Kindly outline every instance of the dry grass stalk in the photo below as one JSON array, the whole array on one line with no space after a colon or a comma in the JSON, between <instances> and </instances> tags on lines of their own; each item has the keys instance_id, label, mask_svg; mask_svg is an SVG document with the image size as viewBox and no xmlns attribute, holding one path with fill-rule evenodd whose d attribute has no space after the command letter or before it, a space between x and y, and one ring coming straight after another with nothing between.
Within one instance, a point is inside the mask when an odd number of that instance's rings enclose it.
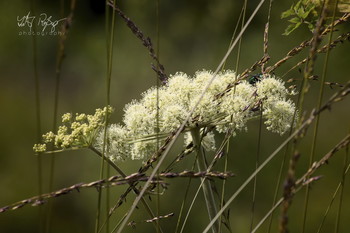
<instances>
[{"instance_id":1,"label":"dry grass stalk","mask_svg":"<svg viewBox=\"0 0 350 233\"><path fill-rule=\"evenodd\" d=\"M15 210L29 204L33 206L44 204L46 200L64 195L76 191L80 192L81 189L88 188L95 188L99 189L108 187L112 186L116 186L128 184L132 184L136 182L146 181L150 178L144 174L139 173L135 173L125 177L119 175L108 177L110 178L95 181L88 183L81 183L77 184L52 192L20 201L10 205L0 208L0 213L5 212L11 210ZM198 172L192 171L184 171L177 173L172 172L164 173L160 173L159 176L153 178L152 182L156 184L167 185L160 178L176 178L180 177L193 178L217 178L224 179L235 176L232 172L202 171ZM133 188L133 186L128 187L129 193ZM126 194L123 199L122 197L121 200L125 200ZM119 206L122 204L120 202Z\"/></svg>"},{"instance_id":2,"label":"dry grass stalk","mask_svg":"<svg viewBox=\"0 0 350 233\"><path fill-rule=\"evenodd\" d=\"M145 36L143 33L130 18L126 16L124 12L123 12L115 5L114 5L112 1L108 1L107 4L112 7L125 22L135 36L142 41L143 45L143 46L147 48L152 59L156 61L157 65L156 66L152 64L152 68L157 74L161 82L164 84L167 82L168 76L165 74L164 67L159 61L159 60L153 48L153 46L150 38Z\"/></svg>"}]
</instances>

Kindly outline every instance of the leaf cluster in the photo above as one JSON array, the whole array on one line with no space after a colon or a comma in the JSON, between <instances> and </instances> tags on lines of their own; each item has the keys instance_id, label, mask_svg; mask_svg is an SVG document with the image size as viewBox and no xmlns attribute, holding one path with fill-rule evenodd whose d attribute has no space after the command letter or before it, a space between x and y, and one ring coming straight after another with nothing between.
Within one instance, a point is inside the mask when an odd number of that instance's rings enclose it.
<instances>
[{"instance_id":1,"label":"leaf cluster","mask_svg":"<svg viewBox=\"0 0 350 233\"><path fill-rule=\"evenodd\" d=\"M290 23L285 30L286 31L282 34L284 35L288 35L291 33L303 24L307 25L310 31L313 31L315 27L317 21L318 15L318 13L316 9L319 5L313 1L307 0L300 0L295 4L294 4L287 10L282 13L281 16L282 19L286 19L289 18L288 21Z\"/></svg>"}]
</instances>

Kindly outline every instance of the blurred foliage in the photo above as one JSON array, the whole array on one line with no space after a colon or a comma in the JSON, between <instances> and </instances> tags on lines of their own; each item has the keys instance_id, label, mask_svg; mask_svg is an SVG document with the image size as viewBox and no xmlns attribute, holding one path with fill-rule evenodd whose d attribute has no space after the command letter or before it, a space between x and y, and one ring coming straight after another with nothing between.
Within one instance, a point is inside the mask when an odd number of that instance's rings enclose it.
<instances>
[{"instance_id":1,"label":"blurred foliage","mask_svg":"<svg viewBox=\"0 0 350 233\"><path fill-rule=\"evenodd\" d=\"M30 10L30 0L0 1L0 72L0 104L1 108L0 135L0 205L3 206L38 194L37 158L32 151L33 144L36 143L35 98L33 59L33 38L29 36L19 36L16 17L26 15ZM243 4L239 1L223 0L219 1L201 0L190 1L182 0L174 1L160 0L159 41L160 60L169 75L181 70L189 74L202 69L215 69L227 50ZM68 112L79 112L92 113L96 108L105 106L106 92L106 52L105 7L97 0L77 1L73 22L68 34L61 76L58 116ZM147 51L117 16L116 25L111 94L111 105L116 109L111 121L120 123L123 112L123 106L133 99L139 99L141 93L156 84L156 76L150 67L151 60ZM52 199L52 232L93 232L97 203L97 193L95 189ZM100 159L89 151L72 151L42 157L44 192L49 192L48 179L52 156L56 156L54 190L82 182L98 180ZM37 51L41 101L42 131L46 132L52 129L53 109L53 95L55 88L55 69L58 36L37 36ZM227 181L226 197L232 194L255 168L256 146L259 122L251 122L247 132L243 132L232 140L229 155L229 168L238 176ZM340 152L329 164L317 173L325 176L311 189L310 214L307 233L316 230L341 176L344 153ZM281 36L288 23L280 20L280 14L291 6L289 0L275 2L272 7L269 34L269 66L284 57L288 51L312 36L306 28L301 27L288 37ZM318 158L330 150L349 130L349 98L322 114L316 153ZM265 4L243 36L241 47L242 51L237 71L242 72L263 56L263 35L269 4ZM156 17L156 1L136 0L119 0L120 7L157 46ZM0 232L38 232L40 222L38 215L40 207L26 207L15 211L0 214ZM255 223L259 220L271 206L276 179L283 153L258 175ZM161 197L161 214L176 213L174 218L160 221L166 232L173 230L176 224L175 219L182 201L187 179L171 180L169 188ZM327 81L343 83L349 80L350 45L347 41L331 51ZM231 207L231 222L236 233L250 231L252 186L241 194ZM37 0L35 16L43 12L57 19L61 18L62 7L64 17L68 14L69 0L51 1ZM184 232L197 232L204 228L208 220L201 201L197 200ZM304 198L301 192L293 200L289 219L291 233L300 231L301 212ZM285 139L273 134L262 131L261 162ZM141 206L132 217L137 222L136 229L129 228L124 232L155 232L150 224L142 222L146 217ZM308 135L301 144L300 151L302 156L298 164L297 175L301 175L307 169L310 140ZM304 108L309 112L315 105L320 82L312 81ZM275 70L275 75L282 76L307 54L306 50ZM111 226L115 225L131 204L134 196L130 195L111 221ZM142 165L138 160L119 164L126 174L131 174ZM227 60L225 68L236 69L237 48ZM111 188L111 202L116 201L126 187ZM176 169L180 171L193 165L193 156L188 156ZM284 80L302 78L302 74L297 69L283 76ZM316 75L322 74L324 55L320 53L315 70ZM334 215L326 220L324 232L333 231ZM324 101L340 89L326 87ZM256 1L248 1L247 19L256 6ZM166 162L170 161L182 147L182 143L178 143ZM343 208L342 221L350 216L350 208ZM199 181L195 179L190 190L190 196L194 194ZM350 31L349 22L338 28L342 32ZM278 217L276 213L272 228L276 233ZM341 232L346 232L348 228L345 221L341 226ZM349 179L347 179L345 193L349 193ZM222 169L224 161L219 161L217 169ZM344 206L349 206L350 198L345 198ZM153 195L151 205L156 206ZM217 186L221 187L221 181L216 181ZM260 232L267 232L264 226ZM40 208L45 211L47 204Z\"/></svg>"},{"instance_id":2,"label":"blurred foliage","mask_svg":"<svg viewBox=\"0 0 350 233\"><path fill-rule=\"evenodd\" d=\"M299 0L295 5L293 4L290 9L287 10L282 13L281 18L283 19L288 18L292 18L287 21L291 23L287 28L283 34L284 35L288 35L294 31L296 29L302 24L306 24L311 32L314 30L318 18L318 14L316 10L317 5L313 3L310 2L310 0Z\"/></svg>"},{"instance_id":3,"label":"blurred foliage","mask_svg":"<svg viewBox=\"0 0 350 233\"><path fill-rule=\"evenodd\" d=\"M303 24L307 25L308 29L313 32L316 26L317 19L319 18L324 2L320 0L299 0L296 4L293 3L291 7L287 10L281 13L281 18L284 19L290 18L288 20L290 23L285 30L284 35L288 35L298 28ZM337 13L346 13L350 12L350 0L339 0L341 1L333 0L327 1L327 6L328 12L332 12L335 6L336 2L338 3L337 8ZM331 14L329 14L328 21L329 26L331 22Z\"/></svg>"}]
</instances>

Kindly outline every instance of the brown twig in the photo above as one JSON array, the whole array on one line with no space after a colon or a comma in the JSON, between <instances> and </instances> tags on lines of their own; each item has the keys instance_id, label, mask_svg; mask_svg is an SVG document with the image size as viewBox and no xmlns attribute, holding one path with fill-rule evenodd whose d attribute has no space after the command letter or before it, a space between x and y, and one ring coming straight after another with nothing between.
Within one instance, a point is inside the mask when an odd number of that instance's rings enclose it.
<instances>
[{"instance_id":1,"label":"brown twig","mask_svg":"<svg viewBox=\"0 0 350 233\"><path fill-rule=\"evenodd\" d=\"M335 153L344 148L348 145L350 144L350 134L348 134L333 148L317 162L314 162L312 165L304 175L295 182L296 185L305 185L308 181L306 178L311 176L317 169L326 164L328 164L329 159L334 156Z\"/></svg>"},{"instance_id":2,"label":"brown twig","mask_svg":"<svg viewBox=\"0 0 350 233\"><path fill-rule=\"evenodd\" d=\"M311 45L314 39L314 38L309 39L311 40L304 41L299 45L290 50L285 57L280 60L273 65L266 68L266 72L269 73L270 73L280 66L288 60L298 54L305 48ZM350 13L346 13L340 18L334 22L333 27L334 27L342 23L347 21L350 17ZM330 25L326 27L320 35L320 36L324 36L328 34L332 29L332 25Z\"/></svg>"},{"instance_id":3,"label":"brown twig","mask_svg":"<svg viewBox=\"0 0 350 233\"><path fill-rule=\"evenodd\" d=\"M333 41L329 45L325 45L321 48L317 50L317 53L322 53L327 52L328 48L330 50L336 47L339 43L341 44L345 41L350 39L350 31L339 36ZM289 73L290 71L303 64L306 63L307 59L308 58L306 58L299 62L285 73Z\"/></svg>"},{"instance_id":4,"label":"brown twig","mask_svg":"<svg viewBox=\"0 0 350 233\"><path fill-rule=\"evenodd\" d=\"M269 57L268 52L268 43L269 23L270 22L266 23L264 33L264 44L263 49L264 53L264 57ZM263 63L261 69L262 69L262 73L265 73L265 64L267 63ZM271 3L270 1L270 5L271 7Z\"/></svg>"},{"instance_id":5,"label":"brown twig","mask_svg":"<svg viewBox=\"0 0 350 233\"><path fill-rule=\"evenodd\" d=\"M241 80L243 80L248 77L250 73L254 71L258 67L262 67L262 65L266 63L270 58L267 54L266 56L263 56L260 60L256 62L249 68L248 68L238 76L238 77L234 82L229 84L223 92L219 93L214 97L217 98L221 98L227 93L236 85L238 85Z\"/></svg>"},{"instance_id":6,"label":"brown twig","mask_svg":"<svg viewBox=\"0 0 350 233\"><path fill-rule=\"evenodd\" d=\"M44 204L46 200L68 194L74 191L79 191L85 188L95 188L99 189L108 187L112 186L116 186L128 184L136 182L145 182L150 178L144 174L139 173L135 173L125 177L118 175L112 176L108 178L95 181L88 183L81 183L77 184L52 192L20 201L10 205L0 208L0 213L5 212L11 210L15 210L29 204L33 206ZM224 179L235 176L230 172L219 172L213 171L209 172L205 171L196 172L192 171L184 171L179 173L160 173L159 176L153 178L151 182L158 184L166 184L160 178L176 178L180 177L195 178L217 178ZM131 185L128 189L132 190Z\"/></svg>"},{"instance_id":7,"label":"brown twig","mask_svg":"<svg viewBox=\"0 0 350 233\"><path fill-rule=\"evenodd\" d=\"M294 195L293 190L295 186L295 174L296 164L301 154L297 153L291 158L287 177L287 178L284 184L283 200L282 207L282 211L280 219L279 232L282 233L287 233L289 232L287 227L288 223L288 216L287 214L292 201L292 199Z\"/></svg>"},{"instance_id":8,"label":"brown twig","mask_svg":"<svg viewBox=\"0 0 350 233\"><path fill-rule=\"evenodd\" d=\"M152 164L157 161L160 156L161 158L161 156L166 149L168 145L171 141L175 135L175 132L174 132L168 136L165 140L163 144L158 150L158 151L149 158L139 170L138 172L140 173L144 173L145 172L151 167L152 167Z\"/></svg>"},{"instance_id":9,"label":"brown twig","mask_svg":"<svg viewBox=\"0 0 350 233\"><path fill-rule=\"evenodd\" d=\"M156 217L151 219L145 220L142 222L151 223L162 219L166 219L171 217L174 216L174 213L172 213L165 215ZM135 221L131 221L128 223L128 227L129 226L133 228L135 228L137 223Z\"/></svg>"},{"instance_id":10,"label":"brown twig","mask_svg":"<svg viewBox=\"0 0 350 233\"><path fill-rule=\"evenodd\" d=\"M107 4L112 7L125 22L126 24L135 36L142 41L143 46L147 48L152 59L156 61L157 65L156 66L152 64L152 68L157 74L162 83L165 84L167 81L168 77L165 72L164 70L164 66L160 63L158 58L153 48L153 46L150 38L145 36L143 33L130 18L115 5L110 1L108 1Z\"/></svg>"},{"instance_id":11,"label":"brown twig","mask_svg":"<svg viewBox=\"0 0 350 233\"><path fill-rule=\"evenodd\" d=\"M264 37L264 56L260 60L256 62L249 68L244 71L234 83L229 84L225 91L217 95L218 98L222 97L226 93L230 91L232 87L233 87L240 81L248 77L250 73L254 71L258 67L263 67L267 62L270 58L267 52L267 30L265 26ZM268 67L264 70L263 69L264 73L270 73L280 66L288 60L296 55L305 48L309 46L314 42L314 38L309 39L311 40L304 41L299 45L295 47L287 53L286 57L283 58L277 62L273 65ZM333 23L333 27L331 24L325 28L320 35L324 36L330 32L332 28L344 22L348 21L350 17L350 13L347 13ZM338 43L348 39L350 38L345 36L342 37L340 36L331 44L330 49L334 48ZM322 48L321 51L326 50L327 45ZM307 59L301 63L296 66L296 67L303 63L305 63ZM316 51L319 52L319 50Z\"/></svg>"},{"instance_id":12,"label":"brown twig","mask_svg":"<svg viewBox=\"0 0 350 233\"><path fill-rule=\"evenodd\" d=\"M325 155L317 162L314 163L297 181L293 182L289 181L285 183L285 192L287 186L288 188L288 192L284 194L282 198L276 202L276 203L268 212L264 217L257 225L252 232L253 233L254 233L273 212L277 207L283 203L287 202L290 197L294 196L297 192L301 190L301 188L311 184L312 183L319 180L322 177L320 176L310 177L315 171L319 168L325 164L329 164L326 162L333 157L338 151L346 147L350 144L350 134L348 134L335 146ZM344 174L349 170L345 169ZM284 221L287 220L282 218L281 221ZM291 190L289 187L292 187ZM309 177L311 178L306 179Z\"/></svg>"},{"instance_id":13,"label":"brown twig","mask_svg":"<svg viewBox=\"0 0 350 233\"><path fill-rule=\"evenodd\" d=\"M164 219L174 216L174 213L171 213L163 216L159 216L152 219L145 220L145 222L149 223L162 219Z\"/></svg>"}]
</instances>

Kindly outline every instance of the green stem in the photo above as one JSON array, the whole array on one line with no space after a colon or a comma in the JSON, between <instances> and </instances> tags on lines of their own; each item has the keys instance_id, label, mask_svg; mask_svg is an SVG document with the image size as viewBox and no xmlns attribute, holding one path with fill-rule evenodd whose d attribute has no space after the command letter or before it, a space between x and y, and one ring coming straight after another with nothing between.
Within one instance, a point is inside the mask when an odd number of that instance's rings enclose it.
<instances>
[{"instance_id":1,"label":"green stem","mask_svg":"<svg viewBox=\"0 0 350 233\"><path fill-rule=\"evenodd\" d=\"M212 188L209 180L205 180L205 178L201 178L204 180L203 185L202 187L205 199L208 212L210 221L216 216L217 212L217 208ZM199 171L207 171L207 166L205 160L205 156L203 152L203 148L201 146L201 140L199 128L191 129L191 133L193 141L197 155L197 164ZM216 222L212 227L212 231L213 233L217 233L218 231L218 221L216 221Z\"/></svg>"},{"instance_id":2,"label":"green stem","mask_svg":"<svg viewBox=\"0 0 350 233\"><path fill-rule=\"evenodd\" d=\"M338 1L339 0L337 0L333 12L331 32L329 35L328 43L328 47L327 51L323 68L321 82L319 92L317 105L317 109L320 109L322 105L322 101L323 97L325 81L327 73L328 67L328 63L330 51L329 47L330 47L332 41L333 31L335 16L336 8ZM309 160L309 167L312 164L316 153L316 147L318 132L319 127L320 117L318 114L316 117L311 146L311 150ZM307 185L305 194L303 224L302 232L306 232L306 225L309 201L310 189L310 187L311 186ZM324 4L328 4L330 2L326 1L325 0ZM309 75L310 74L306 73L308 75L304 77L304 79L308 77ZM326 9L327 5L322 6ZM310 69L312 68L310 65Z\"/></svg>"},{"instance_id":3,"label":"green stem","mask_svg":"<svg viewBox=\"0 0 350 233\"><path fill-rule=\"evenodd\" d=\"M240 59L241 51L242 37L244 36L241 36L239 40L237 55L235 70L237 72L238 72ZM244 1L243 10L243 16L241 24L241 31L244 27L246 12L247 4L247 0Z\"/></svg>"},{"instance_id":4,"label":"green stem","mask_svg":"<svg viewBox=\"0 0 350 233\"><path fill-rule=\"evenodd\" d=\"M344 160L344 171L342 175L342 179L340 185L340 196L338 208L337 214L335 227L335 231L333 232L338 233L339 231L340 219L342 207L343 205L343 195L345 187L345 178L349 168L348 162L349 152L349 146L347 146L346 149Z\"/></svg>"},{"instance_id":5,"label":"green stem","mask_svg":"<svg viewBox=\"0 0 350 233\"><path fill-rule=\"evenodd\" d=\"M37 36L33 35L32 45L33 57L34 78L35 90L35 101L36 119L37 141L40 141L42 133L41 128L41 117L40 112L41 112L40 108L41 104L40 99L40 82L38 72L38 65L37 46L37 42L36 37ZM42 156L40 152L37 157L38 190L38 194L40 197L43 193L42 162ZM39 233L44 232L45 222L44 224L45 216L43 211L43 207L40 206L38 210L39 224ZM36 5L35 0L32 0L31 3L31 8L30 8L34 15L35 15L36 9ZM33 29L35 35L36 33L36 25L33 25Z\"/></svg>"}]
</instances>

